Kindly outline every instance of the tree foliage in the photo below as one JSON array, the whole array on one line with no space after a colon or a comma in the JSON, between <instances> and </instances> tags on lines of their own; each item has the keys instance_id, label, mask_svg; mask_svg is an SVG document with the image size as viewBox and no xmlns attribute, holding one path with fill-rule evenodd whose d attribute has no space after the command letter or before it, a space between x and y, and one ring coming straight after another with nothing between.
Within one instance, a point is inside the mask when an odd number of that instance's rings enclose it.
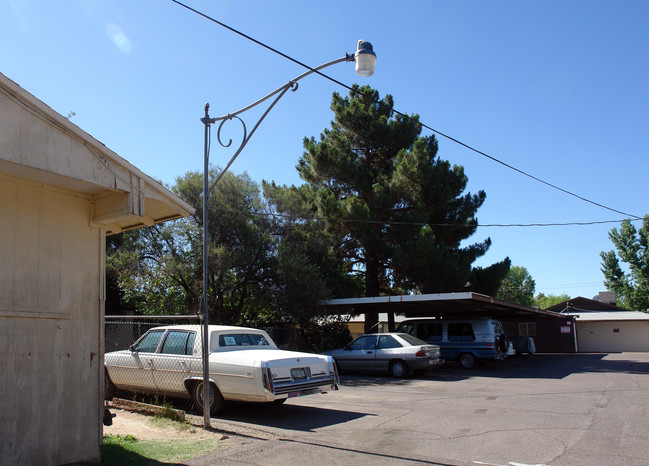
<instances>
[{"instance_id":1,"label":"tree foliage","mask_svg":"<svg viewBox=\"0 0 649 466\"><path fill-rule=\"evenodd\" d=\"M332 96L333 123L319 138L304 139L305 152L296 167L305 184L295 188L264 183L262 189L246 175L226 174L209 195L208 304L210 322L262 326L296 324L314 349L329 345L333 338L348 338L341 320L325 319L319 301L329 298L416 292L427 293L465 290L468 282L472 291L493 294L511 266L508 258L484 269L472 265L492 245L489 238L473 244L466 242L477 230L476 212L486 199L485 192L466 193L467 179L463 169L439 158L436 138L422 136L418 116L394 115L391 95L380 100L377 90L355 87L348 97ZM110 299L128 309L150 314L198 314L202 295L202 173L190 172L179 178L171 189L197 210L192 217L119 235L110 241L107 256ZM219 170L213 168L209 176L213 179Z\"/></svg>"},{"instance_id":2,"label":"tree foliage","mask_svg":"<svg viewBox=\"0 0 649 466\"><path fill-rule=\"evenodd\" d=\"M340 264L330 237L315 223L274 216L270 209L272 202L287 206L300 197L276 192L268 185L269 200L263 197L260 186L246 176L227 173L210 195L208 211L209 226L208 269L208 307L210 323L260 326L297 325L311 348L320 347L328 340L316 326L316 322L325 322L319 301L332 296L334 292L355 293L355 281ZM199 314L202 291L202 174L191 172L178 179L172 190L197 209L192 217L110 236L107 242L107 280L109 284L109 302L115 314L124 312L156 315ZM344 325L335 319L328 319L326 324L332 334L347 338ZM217 170L212 170L211 177L217 175Z\"/></svg>"},{"instance_id":3,"label":"tree foliage","mask_svg":"<svg viewBox=\"0 0 649 466\"><path fill-rule=\"evenodd\" d=\"M331 107L335 117L329 129L325 129L318 141L313 137L304 141L305 152L297 167L300 176L309 186L315 215L328 219L327 228L336 237L342 239L341 248L349 265L363 277L365 296L411 292L431 293L463 290L467 282L473 283L473 290L492 295L511 264L508 259L485 269L472 269L473 262L486 253L491 243L490 239L464 247L460 244L471 236L477 229L476 212L487 197L483 191L473 194L465 192L468 180L462 167L453 165L437 156L438 144L434 137L420 137L421 126L416 115L409 117L393 113L393 98L389 95L380 100L377 90L355 86L347 98L334 93Z\"/></svg>"},{"instance_id":4,"label":"tree foliage","mask_svg":"<svg viewBox=\"0 0 649 466\"><path fill-rule=\"evenodd\" d=\"M609 232L609 237L613 243L616 251L601 252L600 256L602 260L602 271L605 277L604 284L609 290L615 291L619 303L625 307L646 312L649 308L649 214L643 218L642 226L638 229L628 220L623 221L620 229L614 228ZM624 270L620 262L626 265Z\"/></svg>"},{"instance_id":5,"label":"tree foliage","mask_svg":"<svg viewBox=\"0 0 649 466\"><path fill-rule=\"evenodd\" d=\"M497 294L498 298L503 300L528 306L534 305L535 281L525 267L517 266L512 266L507 274L500 283L500 287Z\"/></svg>"},{"instance_id":6,"label":"tree foliage","mask_svg":"<svg viewBox=\"0 0 649 466\"><path fill-rule=\"evenodd\" d=\"M565 302L570 300L572 298L566 294L562 294L558 295L550 294L538 293L535 298L535 306L541 309L547 309L557 304Z\"/></svg>"}]
</instances>

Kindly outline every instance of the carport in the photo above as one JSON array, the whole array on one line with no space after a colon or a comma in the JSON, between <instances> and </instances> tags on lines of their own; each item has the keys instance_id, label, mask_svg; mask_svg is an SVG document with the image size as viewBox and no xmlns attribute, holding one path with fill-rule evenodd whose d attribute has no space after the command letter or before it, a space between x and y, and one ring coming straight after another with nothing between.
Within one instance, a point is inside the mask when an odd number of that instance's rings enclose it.
<instances>
[{"instance_id":1,"label":"carport","mask_svg":"<svg viewBox=\"0 0 649 466\"><path fill-rule=\"evenodd\" d=\"M538 352L576 352L573 318L559 313L500 300L489 296L470 292L388 296L356 298L345 298L328 300L320 303L330 309L330 313L340 314L345 313L355 316L362 314L365 316L365 332L369 333L377 326L379 313L388 313L388 327L392 332L395 328L395 314L411 317L461 318L490 317L501 321L507 333L518 335L528 335L534 337Z\"/></svg>"}]
</instances>

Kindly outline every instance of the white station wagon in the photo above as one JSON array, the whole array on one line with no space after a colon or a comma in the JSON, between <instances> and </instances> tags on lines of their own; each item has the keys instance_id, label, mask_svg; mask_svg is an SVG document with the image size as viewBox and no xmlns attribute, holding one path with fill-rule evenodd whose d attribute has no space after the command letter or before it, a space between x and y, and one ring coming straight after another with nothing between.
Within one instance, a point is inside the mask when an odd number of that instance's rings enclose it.
<instances>
[{"instance_id":1,"label":"white station wagon","mask_svg":"<svg viewBox=\"0 0 649 466\"><path fill-rule=\"evenodd\" d=\"M280 350L266 332L257 329L231 326L209 325L209 347L210 413L215 414L222 409L228 400L283 403L288 398L338 389L339 381L337 369L331 356ZM126 350L107 353L105 357L106 381L106 398L111 400L117 389L192 399L198 411L203 409L202 327L197 325L157 327L150 330Z\"/></svg>"}]
</instances>

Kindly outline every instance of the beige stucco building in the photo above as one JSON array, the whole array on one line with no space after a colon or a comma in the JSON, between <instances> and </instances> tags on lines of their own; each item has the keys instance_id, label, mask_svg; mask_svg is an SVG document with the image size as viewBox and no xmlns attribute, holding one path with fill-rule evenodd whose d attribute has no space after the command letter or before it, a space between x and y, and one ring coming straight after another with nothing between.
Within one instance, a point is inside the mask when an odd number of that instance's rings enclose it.
<instances>
[{"instance_id":1,"label":"beige stucco building","mask_svg":"<svg viewBox=\"0 0 649 466\"><path fill-rule=\"evenodd\" d=\"M194 211L190 206L0 73L0 464L58 464L99 461L102 438L103 394L103 341L105 269L105 236L109 234L190 215Z\"/></svg>"}]
</instances>

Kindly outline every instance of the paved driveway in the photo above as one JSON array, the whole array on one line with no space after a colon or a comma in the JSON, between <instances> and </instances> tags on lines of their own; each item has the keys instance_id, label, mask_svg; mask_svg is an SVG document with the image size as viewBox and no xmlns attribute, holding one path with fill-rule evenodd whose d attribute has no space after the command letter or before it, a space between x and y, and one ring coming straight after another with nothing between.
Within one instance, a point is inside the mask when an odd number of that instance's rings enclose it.
<instances>
[{"instance_id":1,"label":"paved driveway","mask_svg":"<svg viewBox=\"0 0 649 466\"><path fill-rule=\"evenodd\" d=\"M250 435L255 441L248 445L195 460L192 464L434 464L469 465L649 465L649 353L622 353L605 355L538 355L495 362L471 371L449 364L424 376L400 380L369 375L343 376L343 389L328 394L292 399L280 407L249 405L234 405L220 420L214 419L213 426Z\"/></svg>"}]
</instances>

